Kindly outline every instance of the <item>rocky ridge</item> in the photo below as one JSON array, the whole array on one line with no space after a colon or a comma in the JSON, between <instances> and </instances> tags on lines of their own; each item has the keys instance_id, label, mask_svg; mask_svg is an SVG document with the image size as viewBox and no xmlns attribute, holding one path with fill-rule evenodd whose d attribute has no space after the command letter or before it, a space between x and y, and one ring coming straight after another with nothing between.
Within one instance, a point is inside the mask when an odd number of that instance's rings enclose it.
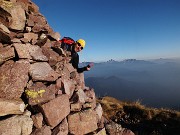
<instances>
[{"instance_id":1,"label":"rocky ridge","mask_svg":"<svg viewBox=\"0 0 180 135\"><path fill-rule=\"evenodd\" d=\"M54 32L43 15L39 11L39 7L29 0L0 0L0 109L0 135L30 135L36 135L63 135L72 134L76 135L91 134L103 135L108 134L115 135L113 134L122 135L134 135L131 131L123 128L119 125L115 123L106 121L102 115L103 113L101 105L102 104L96 103L96 99L94 89L86 87L83 78L83 74L78 74L69 62L70 60L70 52L64 50L60 48L61 44L57 41L61 38L59 32Z\"/></svg>"}]
</instances>

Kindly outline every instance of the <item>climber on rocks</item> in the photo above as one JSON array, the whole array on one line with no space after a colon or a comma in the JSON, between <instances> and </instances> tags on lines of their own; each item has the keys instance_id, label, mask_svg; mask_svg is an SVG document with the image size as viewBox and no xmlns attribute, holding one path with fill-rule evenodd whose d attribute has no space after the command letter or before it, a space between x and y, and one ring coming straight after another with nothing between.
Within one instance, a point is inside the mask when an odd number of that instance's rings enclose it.
<instances>
[{"instance_id":1,"label":"climber on rocks","mask_svg":"<svg viewBox=\"0 0 180 135\"><path fill-rule=\"evenodd\" d=\"M61 43L61 47L62 49L70 52L71 59L70 62L75 69L76 69L79 74L80 80L82 85L83 83L84 85L84 76L83 72L85 71L89 71L91 69L92 65L93 64L86 65L88 66L80 67L79 66L79 56L78 52L81 52L84 48L86 44L85 40L81 39L79 39L76 41L75 42L72 38L68 37L65 37L60 40L58 41Z\"/></svg>"}]
</instances>

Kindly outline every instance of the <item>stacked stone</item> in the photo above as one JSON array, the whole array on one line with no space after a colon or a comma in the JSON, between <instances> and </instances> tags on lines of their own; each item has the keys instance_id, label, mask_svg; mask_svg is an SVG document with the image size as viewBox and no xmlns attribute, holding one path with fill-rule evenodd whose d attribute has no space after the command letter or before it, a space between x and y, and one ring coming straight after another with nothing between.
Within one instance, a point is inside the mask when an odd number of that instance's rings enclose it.
<instances>
[{"instance_id":1,"label":"stacked stone","mask_svg":"<svg viewBox=\"0 0 180 135\"><path fill-rule=\"evenodd\" d=\"M0 109L0 134L17 135L21 134L26 135L30 134L35 135L39 134L48 135L62 135L73 134L77 135L90 134L106 134L103 123L102 110L101 105L96 103L95 93L93 89L87 88L82 80L83 75L77 73L76 71L69 62L70 58L70 53L62 49L59 42L60 36L59 32L54 32L47 22L43 15L39 13L39 9L34 3L29 0L0 0Z\"/></svg>"}]
</instances>

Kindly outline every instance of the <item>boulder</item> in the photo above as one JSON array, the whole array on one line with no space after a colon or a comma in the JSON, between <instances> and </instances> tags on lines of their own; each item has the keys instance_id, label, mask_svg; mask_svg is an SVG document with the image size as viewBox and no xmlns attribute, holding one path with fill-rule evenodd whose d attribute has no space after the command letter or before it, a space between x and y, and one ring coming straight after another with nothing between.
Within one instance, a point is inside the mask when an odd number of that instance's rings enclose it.
<instances>
[{"instance_id":1,"label":"boulder","mask_svg":"<svg viewBox=\"0 0 180 135\"><path fill-rule=\"evenodd\" d=\"M30 112L26 113L23 115L16 115L11 117L4 120L1 120L0 123L0 134L3 135L28 135L32 132L33 122L31 118L30 117L30 113L28 113Z\"/></svg>"},{"instance_id":2,"label":"boulder","mask_svg":"<svg viewBox=\"0 0 180 135\"><path fill-rule=\"evenodd\" d=\"M89 133L95 131L97 128L97 123L96 114L93 110L89 109L90 110L86 110L81 112L74 113L69 115L68 116L69 132L70 134L81 135Z\"/></svg>"},{"instance_id":3,"label":"boulder","mask_svg":"<svg viewBox=\"0 0 180 135\"><path fill-rule=\"evenodd\" d=\"M33 115L32 116L33 123L34 125L37 129L42 128L43 120L43 115L40 113Z\"/></svg>"},{"instance_id":4,"label":"boulder","mask_svg":"<svg viewBox=\"0 0 180 135\"><path fill-rule=\"evenodd\" d=\"M26 86L29 78L28 73L30 67L30 63L25 60L20 60L15 62L11 61L8 61L3 64L0 68L0 98L15 99L19 99L24 91L24 89Z\"/></svg>"},{"instance_id":5,"label":"boulder","mask_svg":"<svg viewBox=\"0 0 180 135\"><path fill-rule=\"evenodd\" d=\"M64 94L62 95L61 95L54 99L40 106L43 114L44 114L44 115L47 125L51 126L53 128L59 124L70 112L70 105L68 95Z\"/></svg>"},{"instance_id":6,"label":"boulder","mask_svg":"<svg viewBox=\"0 0 180 135\"><path fill-rule=\"evenodd\" d=\"M32 78L32 80L37 81L55 81L57 78L58 80L59 74L56 73L50 66L47 62L38 62L30 65L29 73Z\"/></svg>"},{"instance_id":7,"label":"boulder","mask_svg":"<svg viewBox=\"0 0 180 135\"><path fill-rule=\"evenodd\" d=\"M0 108L1 108L0 112L0 116L10 115L11 114L23 114L25 107L25 105L23 101L21 100L9 100L1 98L0 99Z\"/></svg>"},{"instance_id":8,"label":"boulder","mask_svg":"<svg viewBox=\"0 0 180 135\"><path fill-rule=\"evenodd\" d=\"M6 46L8 47L1 47L0 50L0 65L6 61L10 59L15 57L15 55L14 48L10 46Z\"/></svg>"},{"instance_id":9,"label":"boulder","mask_svg":"<svg viewBox=\"0 0 180 135\"><path fill-rule=\"evenodd\" d=\"M56 127L55 127L52 133L52 135L68 135L68 123L66 118Z\"/></svg>"},{"instance_id":10,"label":"boulder","mask_svg":"<svg viewBox=\"0 0 180 135\"><path fill-rule=\"evenodd\" d=\"M0 10L3 10L4 11L3 14L0 15L4 17L2 18L7 18L8 15L8 19L9 25L8 23L8 28L16 30L23 30L25 26L26 17L25 12L21 5L17 3L12 2L3 0L1 0L0 3Z\"/></svg>"},{"instance_id":11,"label":"boulder","mask_svg":"<svg viewBox=\"0 0 180 135\"><path fill-rule=\"evenodd\" d=\"M35 129L30 135L51 135L52 131L51 133L51 129L50 126L43 126L43 127L39 129Z\"/></svg>"},{"instance_id":12,"label":"boulder","mask_svg":"<svg viewBox=\"0 0 180 135\"><path fill-rule=\"evenodd\" d=\"M37 83L33 83L31 86L27 86L26 91L25 89L25 94L28 100L28 103L31 105L35 105L47 102L50 100L54 99L55 98L56 88L55 90L55 86L56 85L52 84L51 85L47 87L41 82L35 82Z\"/></svg>"}]
</instances>

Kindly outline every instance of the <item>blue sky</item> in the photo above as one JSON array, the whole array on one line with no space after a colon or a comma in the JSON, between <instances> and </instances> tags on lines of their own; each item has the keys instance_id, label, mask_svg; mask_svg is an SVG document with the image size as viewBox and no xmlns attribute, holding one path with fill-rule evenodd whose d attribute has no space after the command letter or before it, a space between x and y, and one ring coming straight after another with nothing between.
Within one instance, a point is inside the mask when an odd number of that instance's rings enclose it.
<instances>
[{"instance_id":1,"label":"blue sky","mask_svg":"<svg viewBox=\"0 0 180 135\"><path fill-rule=\"evenodd\" d=\"M61 35L61 37L67 36L71 37L75 40L81 38L86 41L86 46L82 52L80 52L80 61L106 61L110 59L120 60L133 58L134 59L144 59L165 58L180 57L180 0L55 0L51 1L45 0L33 0L34 3L39 6L40 13L45 16L49 24L55 32L59 32Z\"/></svg>"}]
</instances>

